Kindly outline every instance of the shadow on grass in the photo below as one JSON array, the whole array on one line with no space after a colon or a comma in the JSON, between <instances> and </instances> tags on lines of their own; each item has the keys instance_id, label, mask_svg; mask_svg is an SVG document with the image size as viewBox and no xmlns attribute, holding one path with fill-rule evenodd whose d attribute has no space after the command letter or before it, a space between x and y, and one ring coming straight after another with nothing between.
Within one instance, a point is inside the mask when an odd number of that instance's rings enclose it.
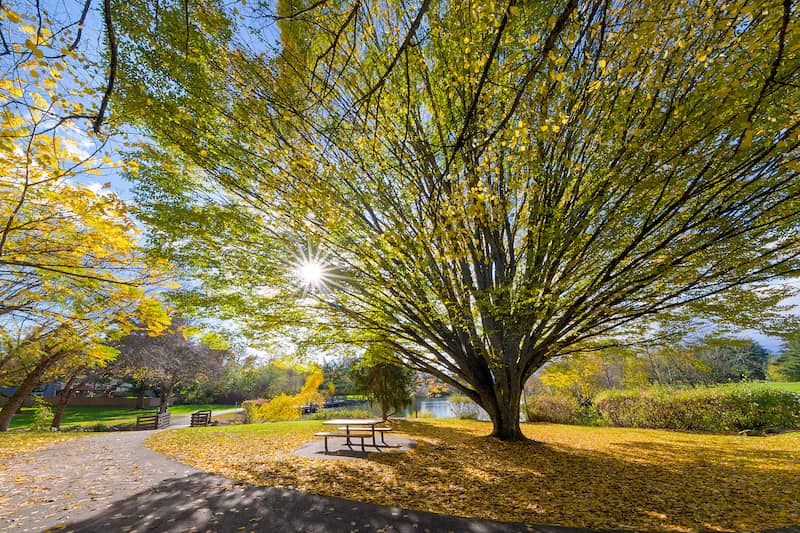
<instances>
[{"instance_id":1,"label":"shadow on grass","mask_svg":"<svg viewBox=\"0 0 800 533\"><path fill-rule=\"evenodd\" d=\"M376 469L353 463L332 465L315 463L304 477L335 478L338 489L332 494L411 508L425 509L465 516L480 516L507 521L601 528L753 531L800 525L800 467L795 453L786 450L750 449L697 444L690 439L659 443L660 434L653 432L653 441L615 442L605 449L581 449L579 444L507 443L477 435L469 430L445 425L399 424L399 429L421 441L416 451L408 456L387 457L371 454L369 461ZM374 488L365 492L356 488L365 484Z\"/></svg>"},{"instance_id":2,"label":"shadow on grass","mask_svg":"<svg viewBox=\"0 0 800 533\"><path fill-rule=\"evenodd\" d=\"M555 524L599 529L674 530L767 530L800 524L800 461L792 461L794 440L776 441L654 432L544 425L525 427L530 436L549 443L509 443L485 437L491 430L490 424L453 421L393 421L393 428L418 442L415 451L400 455L371 454L366 461L301 460L283 453L284 436L264 433L254 437L241 430L228 448L227 434L220 432L182 443L173 443L173 447L203 458L203 463L186 458L190 464L269 486L298 487L308 492L404 508L530 524ZM295 438L312 440L315 427L308 426Z\"/></svg>"}]
</instances>

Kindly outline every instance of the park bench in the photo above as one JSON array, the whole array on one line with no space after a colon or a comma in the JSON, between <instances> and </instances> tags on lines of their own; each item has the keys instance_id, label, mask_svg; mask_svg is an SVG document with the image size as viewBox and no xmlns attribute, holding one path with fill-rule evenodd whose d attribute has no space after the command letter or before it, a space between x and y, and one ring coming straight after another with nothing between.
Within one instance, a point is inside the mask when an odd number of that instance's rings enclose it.
<instances>
[{"instance_id":1,"label":"park bench","mask_svg":"<svg viewBox=\"0 0 800 533\"><path fill-rule=\"evenodd\" d=\"M328 438L345 438L348 446L351 446L351 439L360 439L362 451L366 453L364 438L370 438L370 435L364 434L343 433L323 432L319 432L314 434L316 436L324 438L325 454L329 453L328 442Z\"/></svg>"},{"instance_id":2,"label":"park bench","mask_svg":"<svg viewBox=\"0 0 800 533\"><path fill-rule=\"evenodd\" d=\"M365 436L373 438L373 445L378 446L374 438L374 434L379 433L381 437L382 444L387 445L384 436L386 432L392 431L392 428L385 427L363 428L354 428L350 427L349 430L352 436L354 432L364 432ZM338 427L337 430L342 431L348 431L348 427Z\"/></svg>"},{"instance_id":3,"label":"park bench","mask_svg":"<svg viewBox=\"0 0 800 533\"><path fill-rule=\"evenodd\" d=\"M212 411L210 410L201 410L191 413L190 426L192 427L207 426L210 424Z\"/></svg>"},{"instance_id":4,"label":"park bench","mask_svg":"<svg viewBox=\"0 0 800 533\"><path fill-rule=\"evenodd\" d=\"M135 430L152 430L170 426L170 413L157 413L156 414L139 416L137 418Z\"/></svg>"}]
</instances>

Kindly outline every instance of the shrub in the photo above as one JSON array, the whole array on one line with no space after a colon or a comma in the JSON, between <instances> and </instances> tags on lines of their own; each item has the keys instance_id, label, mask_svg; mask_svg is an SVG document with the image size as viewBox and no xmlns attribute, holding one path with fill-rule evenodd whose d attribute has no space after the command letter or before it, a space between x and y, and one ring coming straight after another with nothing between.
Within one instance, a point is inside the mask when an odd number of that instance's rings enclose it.
<instances>
[{"instance_id":1,"label":"shrub","mask_svg":"<svg viewBox=\"0 0 800 533\"><path fill-rule=\"evenodd\" d=\"M470 419L475 420L478 416L478 405L474 403L471 399L463 395L457 394L449 396L450 408L456 418L463 419Z\"/></svg>"},{"instance_id":2,"label":"shrub","mask_svg":"<svg viewBox=\"0 0 800 533\"><path fill-rule=\"evenodd\" d=\"M369 410L356 408L352 408L348 409L322 409L305 417L311 420L328 420L338 418L371 418L375 416L375 414Z\"/></svg>"},{"instance_id":3,"label":"shrub","mask_svg":"<svg viewBox=\"0 0 800 533\"><path fill-rule=\"evenodd\" d=\"M30 427L32 431L46 431L50 426L54 416L52 408L49 403L39 396L34 396L33 417Z\"/></svg>"},{"instance_id":4,"label":"shrub","mask_svg":"<svg viewBox=\"0 0 800 533\"><path fill-rule=\"evenodd\" d=\"M298 397L281 394L260 406L258 412L260 418L267 421L282 420L292 420L299 419L302 413L301 406L298 401Z\"/></svg>"},{"instance_id":5,"label":"shrub","mask_svg":"<svg viewBox=\"0 0 800 533\"><path fill-rule=\"evenodd\" d=\"M800 395L771 388L762 384L741 383L704 388L681 390L657 387L646 389L619 391L606 391L595 397L595 405L605 422L616 426L711 431L771 431L800 428Z\"/></svg>"},{"instance_id":6,"label":"shrub","mask_svg":"<svg viewBox=\"0 0 800 533\"><path fill-rule=\"evenodd\" d=\"M294 395L281 394L269 400L262 399L245 401L241 404L245 411L245 423L250 423L277 420L289 420L300 419L302 412L302 406L311 403L321 403L322 399L317 390L323 379L321 371L313 373L307 377L305 383L298 394Z\"/></svg>"},{"instance_id":7,"label":"shrub","mask_svg":"<svg viewBox=\"0 0 800 533\"><path fill-rule=\"evenodd\" d=\"M301 418L301 404L298 400L298 396L290 396L285 394L281 394L270 400L263 399L253 400L249 400L242 403L245 413L245 423L255 423L276 420L292 420Z\"/></svg>"},{"instance_id":8,"label":"shrub","mask_svg":"<svg viewBox=\"0 0 800 533\"><path fill-rule=\"evenodd\" d=\"M525 405L526 419L530 422L546 422L566 424L578 424L585 423L589 418L582 413L586 408L582 407L576 398L569 396L543 395L536 395L528 398L527 404Z\"/></svg>"},{"instance_id":9,"label":"shrub","mask_svg":"<svg viewBox=\"0 0 800 533\"><path fill-rule=\"evenodd\" d=\"M244 409L245 417L245 423L254 423L260 421L259 410L261 406L265 404L269 400L263 399L259 399L255 400L249 400L242 402L242 408Z\"/></svg>"}]
</instances>

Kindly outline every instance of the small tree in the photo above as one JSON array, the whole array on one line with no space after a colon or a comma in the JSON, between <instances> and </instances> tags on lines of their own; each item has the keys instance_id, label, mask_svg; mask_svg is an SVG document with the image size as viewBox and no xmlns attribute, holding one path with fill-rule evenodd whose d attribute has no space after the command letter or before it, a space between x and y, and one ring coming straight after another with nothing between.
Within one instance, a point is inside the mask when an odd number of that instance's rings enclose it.
<instances>
[{"instance_id":1,"label":"small tree","mask_svg":"<svg viewBox=\"0 0 800 533\"><path fill-rule=\"evenodd\" d=\"M146 330L136 331L122 338L118 345L120 352L117 366L121 373L132 374L135 378L149 383L157 392L160 398L159 413L166 412L171 395L178 385L204 380L222 370L222 364L226 351L213 349L207 345L200 343L188 336L188 324L184 319L174 318L168 332L157 336Z\"/></svg>"},{"instance_id":2,"label":"small tree","mask_svg":"<svg viewBox=\"0 0 800 533\"><path fill-rule=\"evenodd\" d=\"M790 340L778 359L777 364L778 372L782 378L788 381L800 381L800 334Z\"/></svg>"},{"instance_id":3,"label":"small tree","mask_svg":"<svg viewBox=\"0 0 800 533\"><path fill-rule=\"evenodd\" d=\"M388 346L383 344L374 344L369 347L364 355L364 360L353 368L352 375L354 389L368 396L372 404L376 403L380 405L382 419L385 420L390 416L402 410L410 404L415 384L413 371L406 367L397 364L394 354Z\"/></svg>"}]
</instances>

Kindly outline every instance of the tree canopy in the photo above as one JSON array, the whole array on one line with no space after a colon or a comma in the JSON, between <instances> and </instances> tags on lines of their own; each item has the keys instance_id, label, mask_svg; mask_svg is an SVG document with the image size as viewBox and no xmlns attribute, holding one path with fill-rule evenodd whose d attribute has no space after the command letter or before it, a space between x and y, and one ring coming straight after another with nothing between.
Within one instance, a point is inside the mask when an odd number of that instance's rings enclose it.
<instances>
[{"instance_id":1,"label":"tree canopy","mask_svg":"<svg viewBox=\"0 0 800 533\"><path fill-rule=\"evenodd\" d=\"M413 371L403 366L395 357L392 349L385 344L377 342L372 344L366 349L361 362L353 367L351 371L354 390L367 395L371 403L377 403L380 407L382 420L387 420L389 416L396 415L411 404L415 383Z\"/></svg>"},{"instance_id":2,"label":"tree canopy","mask_svg":"<svg viewBox=\"0 0 800 533\"><path fill-rule=\"evenodd\" d=\"M205 281L210 304L230 297L264 304L261 314L241 303L241 316L286 316L269 303L297 301L290 265L301 249L323 260L323 289L311 292L319 307L313 315L387 337L407 365L436 375L481 405L492 418L495 437L519 440L519 399L524 381L546 361L655 319L689 314L765 328L777 318L766 312L788 293L774 284L800 269L800 114L800 30L795 5L789 1L515 2L284 2L235 8L205 1L187 11L181 2L150 3L135 0L119 7L121 65L119 101L127 118L153 141L132 156L143 163L136 180L144 218L161 229L151 237L154 248L183 262Z\"/></svg>"},{"instance_id":3,"label":"tree canopy","mask_svg":"<svg viewBox=\"0 0 800 533\"><path fill-rule=\"evenodd\" d=\"M58 13L38 4L27 12L18 12L19 6L4 8L0 47L0 384L17 388L0 412L0 431L5 431L14 413L26 397L43 380L89 366L102 366L117 354L107 343L142 322L157 330L166 326L162 304L147 293L162 281L162 263L148 260L139 242L140 234L127 204L101 184L85 184L115 163L102 155L108 135L100 131L108 101L89 81L102 69L78 51L87 10L75 20L64 21ZM95 95L100 103L96 113L86 110ZM92 128L84 131L79 127L86 122Z\"/></svg>"},{"instance_id":4,"label":"tree canopy","mask_svg":"<svg viewBox=\"0 0 800 533\"><path fill-rule=\"evenodd\" d=\"M793 336L787 343L784 349L780 355L777 362L778 372L780 376L788 381L800 381L800 336Z\"/></svg>"},{"instance_id":5,"label":"tree canopy","mask_svg":"<svg viewBox=\"0 0 800 533\"><path fill-rule=\"evenodd\" d=\"M146 328L133 331L119 340L114 346L121 352L114 364L117 373L133 375L136 381L144 382L156 390L160 399L159 412L166 412L173 392L177 386L205 381L222 374L224 359L231 355L225 350L215 349L191 336L189 324L185 319L173 318L169 328L164 331L150 331Z\"/></svg>"}]
</instances>

